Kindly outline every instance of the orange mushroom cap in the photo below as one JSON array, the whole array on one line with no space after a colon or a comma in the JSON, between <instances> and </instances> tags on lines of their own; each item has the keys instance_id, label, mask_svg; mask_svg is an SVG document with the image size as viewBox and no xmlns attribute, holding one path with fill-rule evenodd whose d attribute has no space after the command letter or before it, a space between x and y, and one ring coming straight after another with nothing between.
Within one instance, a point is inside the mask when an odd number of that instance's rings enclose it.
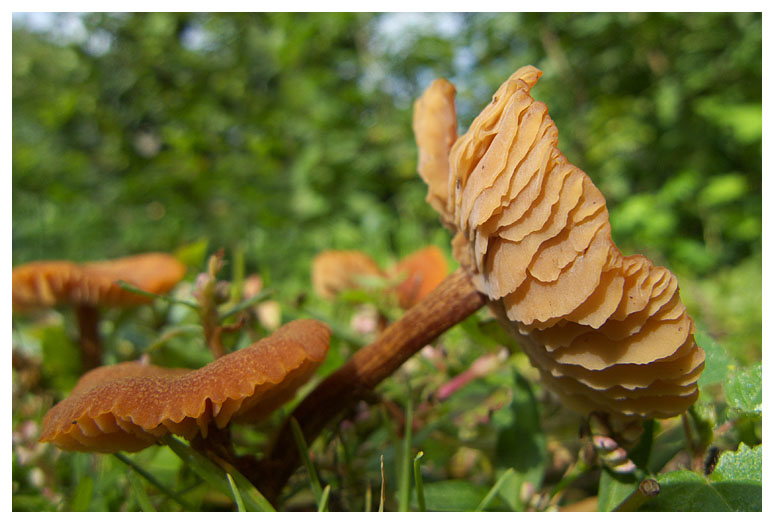
<instances>
[{"instance_id":1,"label":"orange mushroom cap","mask_svg":"<svg viewBox=\"0 0 775 525\"><path fill-rule=\"evenodd\" d=\"M605 199L586 174L570 163L558 149L558 130L548 114L546 105L531 98L530 91L542 74L532 66L524 66L499 87L490 104L474 120L467 132L446 149L449 159L447 202L433 207L442 210L442 221L457 232L453 241L453 255L469 273L475 286L490 299L491 309L522 346L548 385L572 408L584 413L604 411L623 419L675 416L685 410L698 398L697 380L704 366L704 351L694 342L694 325L681 301L675 276L640 255L623 256L613 242ZM419 150L430 149L435 157L446 148L449 124L446 117L433 124L433 113L423 109L435 103L452 104L450 91L433 84L415 106L415 119L426 119L417 140ZM429 181L429 199L438 194L439 174Z\"/></svg>"},{"instance_id":2,"label":"orange mushroom cap","mask_svg":"<svg viewBox=\"0 0 775 525\"><path fill-rule=\"evenodd\" d=\"M359 251L346 251L330 250L321 252L314 258L312 266L312 278L313 288L319 296L325 299L333 299L336 295L345 290L358 288L359 284L358 279L365 276L375 276L380 277L384 274L375 261L365 254Z\"/></svg>"},{"instance_id":3,"label":"orange mushroom cap","mask_svg":"<svg viewBox=\"0 0 775 525\"><path fill-rule=\"evenodd\" d=\"M418 172L429 188L426 200L441 216L444 225L452 225L452 211L449 205L449 151L457 137L457 121L454 103L455 87L445 79L437 79L414 104L413 127L419 150Z\"/></svg>"},{"instance_id":4,"label":"orange mushroom cap","mask_svg":"<svg viewBox=\"0 0 775 525\"><path fill-rule=\"evenodd\" d=\"M140 450L157 442L159 437L171 433L190 438L198 434L207 435L208 425L212 422L222 429L231 421L257 421L291 398L298 387L306 382L326 356L329 344L330 330L325 324L314 320L296 320L283 326L271 335L241 350L228 354L198 370L172 369L132 362L97 368L82 377L68 398L54 406L44 417L40 442L49 442L65 450L107 452Z\"/></svg>"},{"instance_id":5,"label":"orange mushroom cap","mask_svg":"<svg viewBox=\"0 0 775 525\"><path fill-rule=\"evenodd\" d=\"M402 308L408 309L428 294L440 284L448 274L448 268L446 260L441 250L435 246L428 246L409 255L398 262L393 270L395 274L407 276L396 288L399 303Z\"/></svg>"},{"instance_id":6,"label":"orange mushroom cap","mask_svg":"<svg viewBox=\"0 0 775 525\"><path fill-rule=\"evenodd\" d=\"M171 255L160 253L148 253L118 259L80 264L66 261L37 261L17 266L12 273L12 302L14 310L22 311L65 303L111 306L133 306L150 302L151 298L125 290L115 283L122 280L142 290L156 294L163 294L169 291L185 276L186 267Z\"/></svg>"}]
</instances>

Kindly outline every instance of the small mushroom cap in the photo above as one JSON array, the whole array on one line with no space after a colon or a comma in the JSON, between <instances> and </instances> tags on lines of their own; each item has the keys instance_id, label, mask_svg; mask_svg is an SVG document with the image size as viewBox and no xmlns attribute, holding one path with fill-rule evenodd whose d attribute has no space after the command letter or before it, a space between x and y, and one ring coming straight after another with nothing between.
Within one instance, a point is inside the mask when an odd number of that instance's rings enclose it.
<instances>
[{"instance_id":1,"label":"small mushroom cap","mask_svg":"<svg viewBox=\"0 0 775 525\"><path fill-rule=\"evenodd\" d=\"M69 397L52 408L44 417L40 442L49 442L65 450L107 452L140 450L155 443L163 435L171 433L190 438L197 434L207 435L208 425L212 422L222 429L231 421L257 421L291 398L298 387L306 382L325 358L329 346L330 330L325 324L314 320L297 320L286 324L270 336L238 351L228 354L198 370L170 369L133 362L97 368L82 377Z\"/></svg>"},{"instance_id":2,"label":"small mushroom cap","mask_svg":"<svg viewBox=\"0 0 775 525\"><path fill-rule=\"evenodd\" d=\"M382 277L383 273L375 261L365 254L359 251L345 251L332 250L319 253L313 260L312 269L312 278L313 288L319 296L325 299L334 299L341 291L358 288L360 285L359 278L373 276Z\"/></svg>"},{"instance_id":3,"label":"small mushroom cap","mask_svg":"<svg viewBox=\"0 0 775 525\"><path fill-rule=\"evenodd\" d=\"M428 246L409 255L398 262L393 270L396 275L406 275L405 279L397 286L396 290L400 306L405 309L409 308L431 292L442 282L449 272L447 262L441 250L435 246Z\"/></svg>"},{"instance_id":4,"label":"small mushroom cap","mask_svg":"<svg viewBox=\"0 0 775 525\"><path fill-rule=\"evenodd\" d=\"M20 311L50 307L60 304L82 304L118 307L133 306L150 302L151 298L122 289L115 281L121 280L150 293L163 294L172 289L186 274L186 267L173 256L161 253L148 253L118 259L80 264L67 261L42 261L23 264L13 269L12 284L13 310Z\"/></svg>"},{"instance_id":5,"label":"small mushroom cap","mask_svg":"<svg viewBox=\"0 0 775 525\"><path fill-rule=\"evenodd\" d=\"M524 66L499 87L490 104L474 119L468 131L457 139L450 150L447 202L433 204L442 214L442 222L457 232L453 240L453 255L469 273L475 286L490 299L490 308L522 346L548 386L571 407L582 412L603 411L624 419L673 416L682 412L697 399L697 380L704 366L704 353L694 340L694 325L681 301L676 278L666 268L656 267L642 255L623 256L613 242L605 199L586 174L567 160L557 147L559 135L545 105L532 99L530 91L542 74L532 66ZM416 137L422 160L425 149L434 152L446 149L445 137L439 134L432 146L428 134ZM431 86L414 107L421 113L433 102L438 103L438 88ZM429 184L431 193L441 176L436 173ZM452 104L449 94L443 104Z\"/></svg>"},{"instance_id":6,"label":"small mushroom cap","mask_svg":"<svg viewBox=\"0 0 775 525\"><path fill-rule=\"evenodd\" d=\"M455 87L445 79L436 79L421 98L414 103L413 128L419 149L418 172L429 188L426 200L441 215L443 222L451 224L452 217L448 206L449 152L457 137L457 121L454 103Z\"/></svg>"}]
</instances>

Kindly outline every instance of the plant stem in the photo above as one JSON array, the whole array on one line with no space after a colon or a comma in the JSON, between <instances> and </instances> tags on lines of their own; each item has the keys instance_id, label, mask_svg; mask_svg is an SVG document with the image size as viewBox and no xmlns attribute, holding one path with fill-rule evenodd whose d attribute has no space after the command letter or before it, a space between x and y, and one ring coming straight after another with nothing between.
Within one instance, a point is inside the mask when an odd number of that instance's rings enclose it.
<instances>
[{"instance_id":1,"label":"plant stem","mask_svg":"<svg viewBox=\"0 0 775 525\"><path fill-rule=\"evenodd\" d=\"M383 380L389 376L414 354L441 334L475 312L486 303L486 298L476 290L467 273L462 269L458 269L444 280L435 290L414 306L399 320L385 329L377 340L359 350L341 367L322 382L297 406L292 415L298 422L307 443L311 444L314 439L329 422L360 399ZM292 430L287 419L273 443L273 447L262 463L261 490L270 500L275 501L282 488L299 463L298 448L287 445L293 442Z\"/></svg>"},{"instance_id":2,"label":"plant stem","mask_svg":"<svg viewBox=\"0 0 775 525\"><path fill-rule=\"evenodd\" d=\"M102 350L99 332L99 322L100 314L98 308L95 306L84 304L80 304L75 307L75 311L79 328L79 339L81 350L83 372L85 372L101 365L102 363Z\"/></svg>"}]
</instances>

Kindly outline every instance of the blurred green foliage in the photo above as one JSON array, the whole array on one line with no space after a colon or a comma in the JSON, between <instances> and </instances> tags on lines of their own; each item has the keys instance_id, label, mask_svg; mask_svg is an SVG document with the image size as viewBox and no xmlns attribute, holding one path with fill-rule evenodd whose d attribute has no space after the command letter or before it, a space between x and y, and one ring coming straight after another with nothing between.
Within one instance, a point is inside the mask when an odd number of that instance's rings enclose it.
<instances>
[{"instance_id":1,"label":"blurred green foliage","mask_svg":"<svg viewBox=\"0 0 775 525\"><path fill-rule=\"evenodd\" d=\"M259 273L282 308L283 319L314 315L334 327L331 352L318 375L330 373L358 346L352 327L358 292L330 304L309 294L311 258L323 249L360 249L383 265L429 243L449 251L450 236L424 199L426 188L416 173L416 152L411 129L411 104L435 77L445 76L455 83L461 133L512 71L530 62L545 72L532 94L547 104L560 132L560 149L590 176L607 197L616 242L624 253L643 253L678 274L683 298L700 329L697 340L709 353L701 400L693 416L698 429L733 427L713 442L728 450L761 442L762 161L762 16L756 13L284 14L93 13L55 16L47 30L38 30L19 15L13 28L13 263L56 258L91 260L153 250L174 252L195 271L201 271L208 253L226 247L226 279ZM428 509L476 508L503 473L512 470L489 509L548 508L538 492L559 485L578 449L578 423L546 396L525 356L515 352L498 372L472 382L444 403L424 403L439 386L503 343L483 312L445 333L443 366L423 355L379 388L385 399L403 404L413 395L419 429L414 430L412 454L421 449ZM35 423L77 380L70 313L14 324L14 405L14 510L135 510L152 504L162 511L181 508L145 482L126 477L127 466L115 457L62 453L37 443ZM398 434L384 412L373 410L354 423L330 430L310 448L322 458L321 475L333 484L331 508L361 510L364 500L379 505L379 457L384 453L390 509L398 481ZM103 322L109 363L149 353L158 365L196 367L210 361L195 315L183 305L158 303L131 313L107 313ZM197 509L225 509L234 502L207 487L187 464L165 447L151 447L132 458ZM595 493L612 508L631 490L608 475L583 472L566 487L566 502ZM254 453L266 444L283 415L279 412L258 429L238 427L234 433L237 451ZM654 443L655 473L686 444L680 426L666 424ZM666 484L715 487L729 480L679 472ZM307 508L306 479L295 479L287 508ZM233 336L229 347L240 347L259 334ZM190 294L190 277L176 293Z\"/></svg>"},{"instance_id":2,"label":"blurred green foliage","mask_svg":"<svg viewBox=\"0 0 775 525\"><path fill-rule=\"evenodd\" d=\"M761 14L625 14L266 14L99 14L78 15L79 31L69 31L75 15L57 15L51 31L35 31L21 22L13 25L13 263L45 258L88 260L150 250L172 250L205 239L211 248L243 246L249 269L289 294L307 289L311 256L321 249L361 248L383 263L431 242L447 247L449 236L423 198L426 189L415 171L416 155L411 128L411 103L435 76L448 76L457 86L461 132L510 72L530 62L545 73L534 94L548 105L560 131L560 146L570 160L589 173L607 197L616 241L625 253L640 252L673 269L682 279L689 304L706 316L713 335L732 339L748 361L760 353L761 223ZM740 267L739 284L731 295L715 279ZM720 304L750 290L743 302L753 308L719 312Z\"/></svg>"}]
</instances>

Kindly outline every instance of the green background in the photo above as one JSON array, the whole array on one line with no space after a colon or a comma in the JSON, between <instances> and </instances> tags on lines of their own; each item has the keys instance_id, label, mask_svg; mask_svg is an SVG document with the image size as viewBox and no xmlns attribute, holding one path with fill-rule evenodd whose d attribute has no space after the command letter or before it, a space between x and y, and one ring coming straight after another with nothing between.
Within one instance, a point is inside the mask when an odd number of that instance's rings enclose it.
<instances>
[{"instance_id":1,"label":"green background","mask_svg":"<svg viewBox=\"0 0 775 525\"><path fill-rule=\"evenodd\" d=\"M547 104L560 132L560 149L590 175L608 199L614 238L624 253L643 253L677 273L692 314L736 353L753 360L761 353L761 14L629 14L281 14L150 14L57 15L45 31L17 16L13 33L13 263L55 258L90 260L153 250L172 251L205 238L210 249L243 247L248 270L260 272L274 287L294 294L308 288L310 259L322 249L363 249L383 264L431 242L447 249L449 237L424 199L425 186L416 174L416 151L411 130L411 104L434 77L445 76L456 84L461 133L507 75L527 63L545 72L533 95Z\"/></svg>"}]
</instances>

